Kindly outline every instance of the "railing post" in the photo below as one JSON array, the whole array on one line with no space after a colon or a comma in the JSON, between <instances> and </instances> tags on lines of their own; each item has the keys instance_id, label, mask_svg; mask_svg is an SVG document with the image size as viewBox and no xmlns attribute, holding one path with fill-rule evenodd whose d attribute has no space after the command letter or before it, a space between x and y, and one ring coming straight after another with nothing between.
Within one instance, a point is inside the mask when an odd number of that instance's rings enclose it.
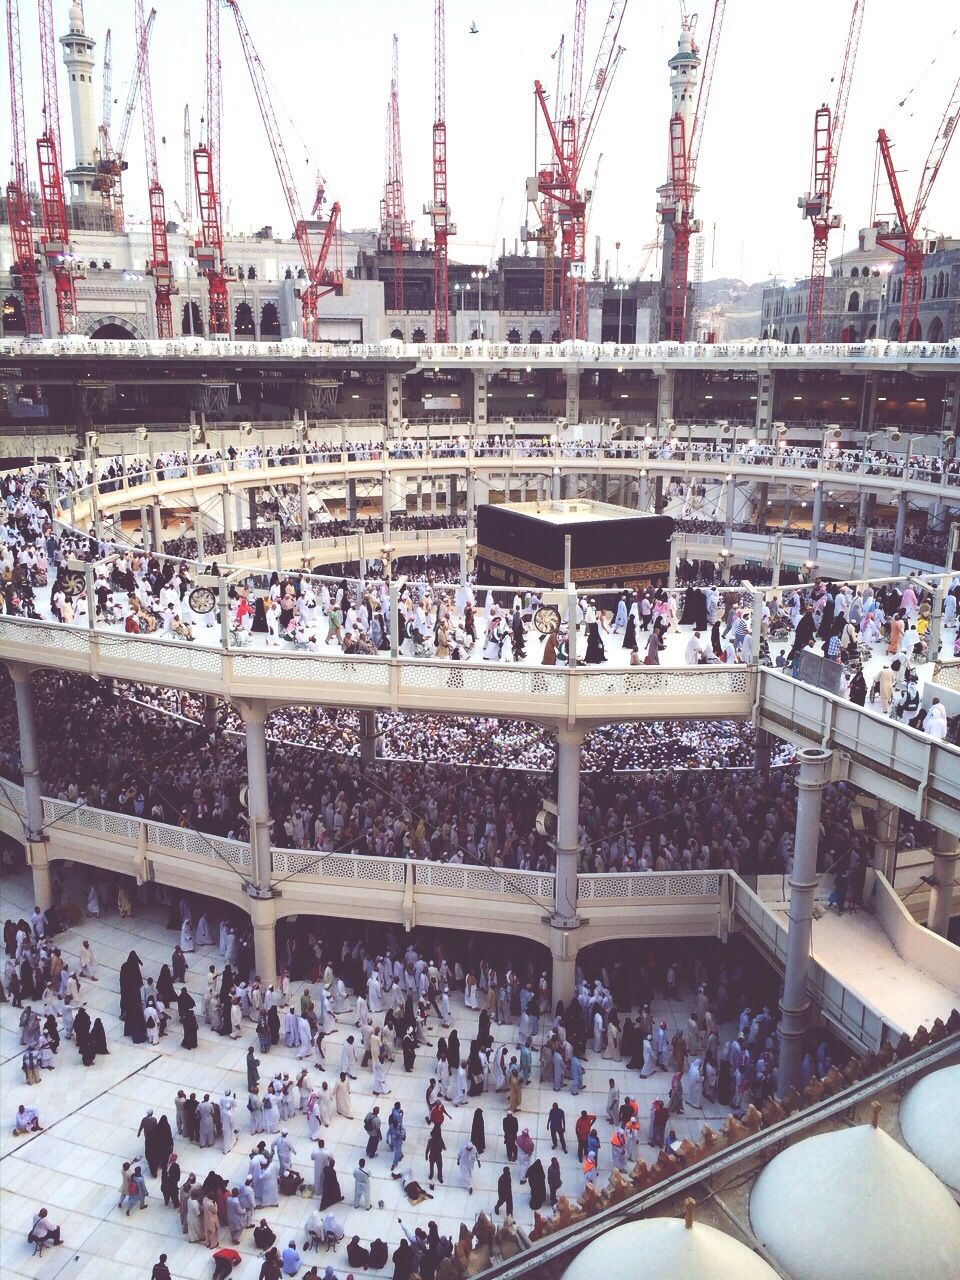
<instances>
[{"instance_id":1,"label":"railing post","mask_svg":"<svg viewBox=\"0 0 960 1280\"><path fill-rule=\"evenodd\" d=\"M790 879L790 904L780 1028L781 1048L778 1078L778 1096L783 1097L789 1088L800 1086L804 1039L808 1026L809 1001L807 989L809 973L814 897L817 884L817 859L823 790L829 779L833 751L818 748L802 748L797 754L799 769L793 869Z\"/></svg>"}]
</instances>

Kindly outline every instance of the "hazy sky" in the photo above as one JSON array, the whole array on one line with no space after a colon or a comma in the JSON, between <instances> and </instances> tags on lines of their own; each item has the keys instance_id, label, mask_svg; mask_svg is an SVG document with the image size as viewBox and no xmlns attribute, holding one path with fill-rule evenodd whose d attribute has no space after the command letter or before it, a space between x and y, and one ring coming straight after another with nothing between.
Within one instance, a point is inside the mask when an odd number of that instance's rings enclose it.
<instances>
[{"instance_id":1,"label":"hazy sky","mask_svg":"<svg viewBox=\"0 0 960 1280\"><path fill-rule=\"evenodd\" d=\"M705 278L732 274L752 281L777 273L789 279L808 270L811 234L795 203L808 186L813 112L824 98L833 103L852 0L729 0L699 167L698 213L706 226ZM288 153L307 211L318 167L351 229L376 225L383 182L385 116L393 32L399 33L401 114L407 212L418 235L429 234L422 203L429 198L433 101L433 0L242 0L242 8L270 77ZM493 256L504 237L511 248L525 214L524 179L533 169L533 80L539 75L552 94L557 66L549 57L572 22L574 0L447 0L447 108L450 202L459 231L450 256L481 260ZM870 216L878 126L887 127L910 205L923 162L960 67L960 8L951 0L869 0L840 160L835 205L845 218L847 244ZM590 185L597 158L603 153L589 227L588 269L598 234L612 271L619 239L621 274L633 273L656 230L655 187L665 179L669 98L667 59L677 49L679 0L629 0L620 38L626 49L585 169ZM291 228L230 11L221 14L223 82L223 198L229 226L241 232L269 223L285 234ZM204 77L204 0L146 0L157 8L151 59L160 166L169 210L183 199L182 112L190 102L195 144L199 139ZM106 27L113 31L116 132L135 56L132 0L85 0L87 31L97 39L98 68ZM960 142L954 142L924 220L931 228L960 236ZM34 0L20 0L28 139L39 132L41 99ZM131 222L142 217L146 204L140 120L134 122L125 190ZM585 66L590 70L608 7L608 0L589 0ZM61 63L61 115L66 162L74 162L65 73ZM54 0L58 32L66 32L69 0ZM705 44L712 0L701 0L700 34ZM3 147L9 155L9 123L3 114ZM843 231L831 238L831 253L839 252ZM883 189L878 209L891 208Z\"/></svg>"}]
</instances>

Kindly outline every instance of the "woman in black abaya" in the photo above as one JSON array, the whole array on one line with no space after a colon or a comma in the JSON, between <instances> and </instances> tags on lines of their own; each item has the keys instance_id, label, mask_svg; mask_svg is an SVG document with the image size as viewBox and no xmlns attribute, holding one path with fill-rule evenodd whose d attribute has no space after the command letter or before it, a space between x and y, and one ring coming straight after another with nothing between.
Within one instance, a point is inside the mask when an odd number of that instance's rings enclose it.
<instances>
[{"instance_id":1,"label":"woman in black abaya","mask_svg":"<svg viewBox=\"0 0 960 1280\"><path fill-rule=\"evenodd\" d=\"M181 1022L183 1030L182 1047L192 1050L197 1048L197 1037L198 1029L196 1016L191 1007L184 1014L181 1018Z\"/></svg>"},{"instance_id":2,"label":"woman in black abaya","mask_svg":"<svg viewBox=\"0 0 960 1280\"><path fill-rule=\"evenodd\" d=\"M535 1211L541 1209L546 1200L546 1183L545 1172L541 1160L537 1159L528 1168L526 1177L530 1192L530 1208Z\"/></svg>"},{"instance_id":3,"label":"woman in black abaya","mask_svg":"<svg viewBox=\"0 0 960 1280\"><path fill-rule=\"evenodd\" d=\"M471 1130L471 1141L476 1148L479 1155L483 1154L485 1150L485 1132L484 1117L482 1108L477 1107L474 1113Z\"/></svg>"},{"instance_id":4,"label":"woman in black abaya","mask_svg":"<svg viewBox=\"0 0 960 1280\"><path fill-rule=\"evenodd\" d=\"M101 1019L97 1018L93 1024L86 1043L93 1056L109 1055L104 1027ZM144 1039L146 1038L144 1027Z\"/></svg>"},{"instance_id":5,"label":"woman in black abaya","mask_svg":"<svg viewBox=\"0 0 960 1280\"><path fill-rule=\"evenodd\" d=\"M177 1002L177 996L168 964L164 964L159 973L156 984L156 992L159 999L169 1007Z\"/></svg>"},{"instance_id":6,"label":"woman in black abaya","mask_svg":"<svg viewBox=\"0 0 960 1280\"><path fill-rule=\"evenodd\" d=\"M120 1018L126 1020L130 1009L134 1006L140 1010L140 1016L142 1021L142 1001L141 990L143 983L141 966L142 962L135 951L131 951L121 967L120 972Z\"/></svg>"}]
</instances>

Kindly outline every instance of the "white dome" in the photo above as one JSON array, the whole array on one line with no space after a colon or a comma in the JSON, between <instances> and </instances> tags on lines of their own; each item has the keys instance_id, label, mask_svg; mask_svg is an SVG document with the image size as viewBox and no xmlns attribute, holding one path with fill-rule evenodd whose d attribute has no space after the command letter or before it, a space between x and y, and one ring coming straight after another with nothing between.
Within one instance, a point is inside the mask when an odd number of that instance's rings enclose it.
<instances>
[{"instance_id":1,"label":"white dome","mask_svg":"<svg viewBox=\"0 0 960 1280\"><path fill-rule=\"evenodd\" d=\"M734 1276L739 1280L776 1280L776 1273L758 1256L732 1237L710 1226L696 1222L688 1230L682 1219L652 1218L621 1226L603 1234L586 1246L566 1268L563 1280L640 1280L653 1275L659 1280L728 1280Z\"/></svg>"},{"instance_id":2,"label":"white dome","mask_svg":"<svg viewBox=\"0 0 960 1280\"><path fill-rule=\"evenodd\" d=\"M69 28L72 33L84 33L84 17L82 7L79 3L72 3L69 12Z\"/></svg>"},{"instance_id":3,"label":"white dome","mask_svg":"<svg viewBox=\"0 0 960 1280\"><path fill-rule=\"evenodd\" d=\"M866 1125L808 1137L775 1157L757 1179L750 1198L750 1216L754 1234L793 1280L956 1280L960 1246L960 1210L943 1184L918 1160L882 1130Z\"/></svg>"},{"instance_id":4,"label":"white dome","mask_svg":"<svg viewBox=\"0 0 960 1280\"><path fill-rule=\"evenodd\" d=\"M899 1117L902 1134L909 1147L921 1161L960 1196L960 1065L953 1065L931 1073L912 1087L901 1104Z\"/></svg>"}]
</instances>

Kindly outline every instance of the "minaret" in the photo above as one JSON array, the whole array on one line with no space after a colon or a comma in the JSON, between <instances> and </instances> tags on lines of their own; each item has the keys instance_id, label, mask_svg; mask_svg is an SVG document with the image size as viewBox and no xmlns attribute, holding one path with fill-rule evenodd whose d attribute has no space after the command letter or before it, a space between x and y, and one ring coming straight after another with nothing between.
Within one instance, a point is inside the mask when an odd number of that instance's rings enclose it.
<instances>
[{"instance_id":1,"label":"minaret","mask_svg":"<svg viewBox=\"0 0 960 1280\"><path fill-rule=\"evenodd\" d=\"M673 270L674 223L678 215L676 194L673 190L670 162L674 119L679 116L683 121L686 146L689 151L695 113L698 81L698 71L701 61L690 24L685 19L680 33L677 52L669 59L671 98L671 127L668 136L668 167L666 184L658 189L659 200L658 209L663 226L662 280L663 291L660 322L661 336L666 332L667 299L670 295Z\"/></svg>"},{"instance_id":2,"label":"minaret","mask_svg":"<svg viewBox=\"0 0 960 1280\"><path fill-rule=\"evenodd\" d=\"M69 9L69 33L60 39L69 80L70 104L74 138L75 166L64 173L71 186L71 201L88 201L93 198L92 183L94 178L98 135L94 81L94 40L85 33L84 18L82 4L74 0Z\"/></svg>"}]
</instances>

